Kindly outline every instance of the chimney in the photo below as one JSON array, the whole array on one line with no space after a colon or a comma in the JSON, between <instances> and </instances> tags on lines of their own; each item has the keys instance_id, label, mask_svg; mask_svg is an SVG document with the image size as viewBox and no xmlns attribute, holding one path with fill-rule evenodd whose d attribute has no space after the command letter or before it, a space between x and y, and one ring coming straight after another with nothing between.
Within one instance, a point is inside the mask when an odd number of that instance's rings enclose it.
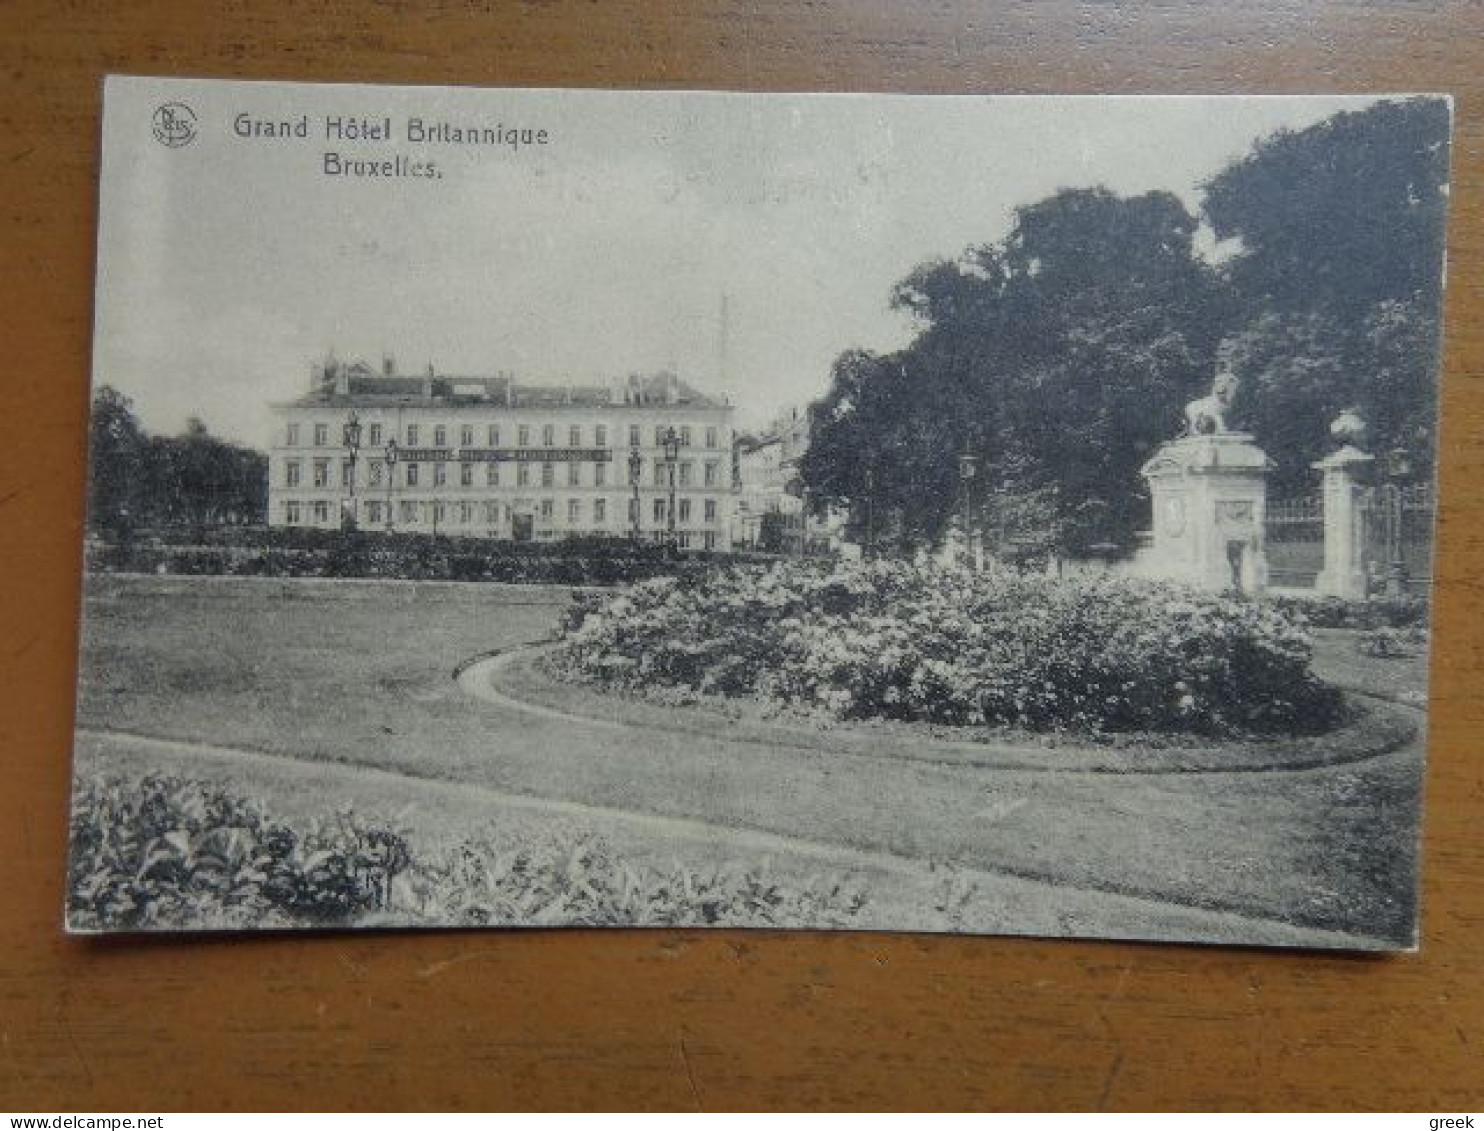
<instances>
[{"instance_id":1,"label":"chimney","mask_svg":"<svg viewBox=\"0 0 1484 1131\"><path fill-rule=\"evenodd\" d=\"M395 360L393 355L389 352L384 352L382 362L383 377L391 377L395 375Z\"/></svg>"},{"instance_id":2,"label":"chimney","mask_svg":"<svg viewBox=\"0 0 1484 1131\"><path fill-rule=\"evenodd\" d=\"M431 399L433 395L433 381L435 373L432 363L430 361L422 381L422 396L426 399Z\"/></svg>"},{"instance_id":3,"label":"chimney","mask_svg":"<svg viewBox=\"0 0 1484 1131\"><path fill-rule=\"evenodd\" d=\"M334 391L337 396L348 396L350 391L349 384L350 379L348 366L342 365L336 365L334 381Z\"/></svg>"}]
</instances>

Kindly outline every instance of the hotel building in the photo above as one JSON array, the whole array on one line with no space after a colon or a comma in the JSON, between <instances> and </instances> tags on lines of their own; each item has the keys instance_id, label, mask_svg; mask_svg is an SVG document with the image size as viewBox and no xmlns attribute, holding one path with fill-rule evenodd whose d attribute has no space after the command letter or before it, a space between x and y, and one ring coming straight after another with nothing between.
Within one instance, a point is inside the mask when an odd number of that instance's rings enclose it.
<instances>
[{"instance_id":1,"label":"hotel building","mask_svg":"<svg viewBox=\"0 0 1484 1131\"><path fill-rule=\"evenodd\" d=\"M312 367L309 392L294 401L272 405L274 434L270 455L269 524L337 529L351 518L360 528L544 541L579 535L632 536L661 541L670 537L672 493L674 538L682 550L729 550L734 499L731 466L733 408L726 400L704 395L669 373L631 376L606 385L560 386L522 384L510 376L397 375L389 358L379 372L362 362L347 364L332 357ZM667 456L666 437L673 432L675 442Z\"/></svg>"}]
</instances>

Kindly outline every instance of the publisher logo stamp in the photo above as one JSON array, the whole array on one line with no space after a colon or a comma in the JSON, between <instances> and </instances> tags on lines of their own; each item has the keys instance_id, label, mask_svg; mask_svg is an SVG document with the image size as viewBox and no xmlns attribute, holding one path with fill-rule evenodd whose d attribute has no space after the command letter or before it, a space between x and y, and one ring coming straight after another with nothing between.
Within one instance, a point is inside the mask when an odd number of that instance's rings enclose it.
<instances>
[{"instance_id":1,"label":"publisher logo stamp","mask_svg":"<svg viewBox=\"0 0 1484 1131\"><path fill-rule=\"evenodd\" d=\"M154 136L162 144L171 148L180 148L194 140L197 134L196 114L190 107L182 103L172 102L160 105L153 114L152 125Z\"/></svg>"}]
</instances>

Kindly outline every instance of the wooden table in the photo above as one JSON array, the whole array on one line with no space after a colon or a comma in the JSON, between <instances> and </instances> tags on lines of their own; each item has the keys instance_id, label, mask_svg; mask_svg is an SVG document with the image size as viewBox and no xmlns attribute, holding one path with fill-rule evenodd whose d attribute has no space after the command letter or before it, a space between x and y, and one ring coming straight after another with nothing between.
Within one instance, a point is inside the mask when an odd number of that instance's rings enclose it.
<instances>
[{"instance_id":1,"label":"wooden table","mask_svg":"<svg viewBox=\"0 0 1484 1131\"><path fill-rule=\"evenodd\" d=\"M0 1108L47 1110L226 1108L586 1106L1368 1107L1477 1110L1484 1099L1484 772L1481 679L1481 454L1484 288L1484 7L1468 3L1078 3L785 5L755 1L698 5L683 15L645 4L342 3L295 15L288 3L13 3L0 8L3 385L8 407L0 463L5 786L0 791ZM1168 946L870 935L668 932L485 933L105 942L68 941L59 933L83 489L100 77L107 72L427 83L951 92L1263 92L1445 90L1459 95L1451 228L1442 522L1422 953L1386 959Z\"/></svg>"}]
</instances>

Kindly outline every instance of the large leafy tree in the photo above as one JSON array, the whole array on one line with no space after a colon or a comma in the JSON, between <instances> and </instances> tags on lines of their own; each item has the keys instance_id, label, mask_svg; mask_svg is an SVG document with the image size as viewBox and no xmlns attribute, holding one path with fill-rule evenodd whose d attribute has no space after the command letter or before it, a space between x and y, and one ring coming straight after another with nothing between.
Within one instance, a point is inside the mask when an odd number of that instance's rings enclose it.
<instances>
[{"instance_id":1,"label":"large leafy tree","mask_svg":"<svg viewBox=\"0 0 1484 1131\"><path fill-rule=\"evenodd\" d=\"M1126 199L1100 188L1064 191L1019 211L1014 226L1002 244L968 249L958 260L926 263L898 285L891 301L916 316L921 330L910 347L888 356L848 352L836 362L830 392L815 407L814 430L803 470L813 498L848 504L858 532L869 504L878 526L909 545L941 539L962 501L957 465L961 453L976 456L984 473L975 482L975 509L1003 539L1046 550L1080 552L1102 542L1127 546L1148 518L1138 467L1157 444L1178 430L1181 407L1206 385L1227 311L1216 275L1193 251L1196 222L1173 195L1156 192Z\"/></svg>"},{"instance_id":2,"label":"large leafy tree","mask_svg":"<svg viewBox=\"0 0 1484 1131\"><path fill-rule=\"evenodd\" d=\"M105 385L99 388L94 398L90 424L90 472L88 522L94 529L116 539L127 537L143 516L147 498L148 458L148 440L134 412L132 402L115 388Z\"/></svg>"},{"instance_id":3,"label":"large leafy tree","mask_svg":"<svg viewBox=\"0 0 1484 1131\"><path fill-rule=\"evenodd\" d=\"M1242 315L1233 359L1241 383L1234 416L1254 433L1276 462L1273 487L1279 494L1313 489L1311 463L1329 447L1328 426L1343 408L1358 407L1369 423L1374 450L1405 446L1423 475L1433 466L1447 167L1448 112L1438 98L1381 102L1362 111L1341 113L1301 132L1277 132L1205 185L1204 210L1218 237L1238 239L1238 251L1222 266Z\"/></svg>"},{"instance_id":4,"label":"large leafy tree","mask_svg":"<svg viewBox=\"0 0 1484 1131\"><path fill-rule=\"evenodd\" d=\"M189 524L199 533L212 523L261 521L266 514L267 460L263 453L213 437L200 419L192 418L182 436L149 436L141 426L127 397L107 385L95 394L91 426L91 472L89 521L95 530L114 539L127 538L141 524Z\"/></svg>"}]
</instances>

